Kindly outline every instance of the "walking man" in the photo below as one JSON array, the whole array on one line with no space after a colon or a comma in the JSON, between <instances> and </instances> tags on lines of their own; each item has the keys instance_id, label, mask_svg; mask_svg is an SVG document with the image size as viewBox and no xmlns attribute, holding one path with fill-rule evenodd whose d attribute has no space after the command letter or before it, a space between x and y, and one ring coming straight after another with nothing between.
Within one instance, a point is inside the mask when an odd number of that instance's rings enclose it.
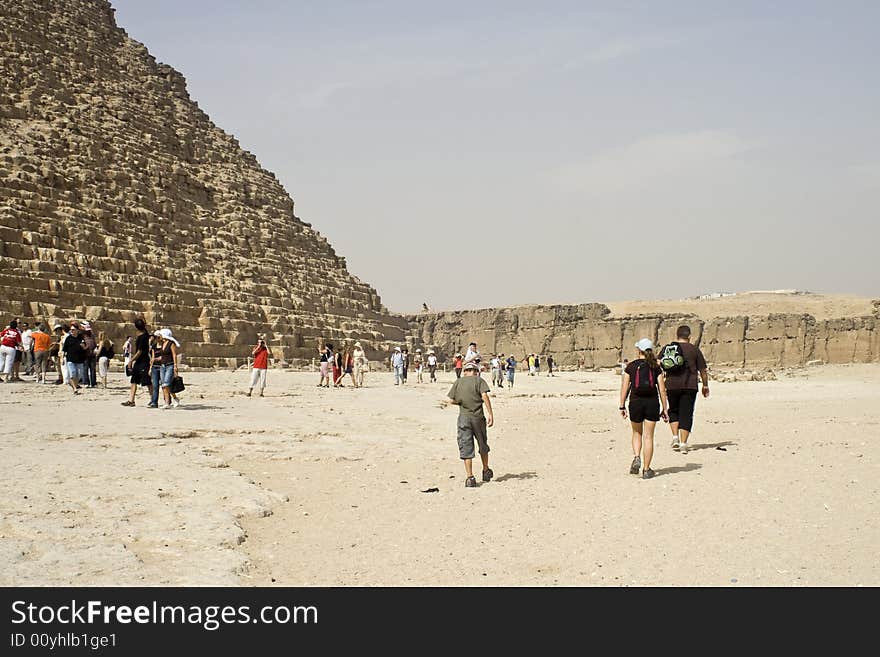
<instances>
[{"instance_id":1,"label":"walking man","mask_svg":"<svg viewBox=\"0 0 880 657\"><path fill-rule=\"evenodd\" d=\"M694 411L698 390L698 378L702 383L702 396L707 399L709 395L707 364L701 350L690 342L691 330L688 325L680 325L676 333L676 341L665 347L661 355L660 362L665 371L666 386L669 404L669 423L673 437L672 449L684 454L688 453L688 439L692 431ZM683 365L676 366L670 352L676 351L676 345L684 360ZM671 369L666 368L671 363Z\"/></svg>"},{"instance_id":2,"label":"walking man","mask_svg":"<svg viewBox=\"0 0 880 657\"><path fill-rule=\"evenodd\" d=\"M396 347L390 358L390 363L394 373L394 385L401 385L403 382L404 359L400 347Z\"/></svg>"}]
</instances>

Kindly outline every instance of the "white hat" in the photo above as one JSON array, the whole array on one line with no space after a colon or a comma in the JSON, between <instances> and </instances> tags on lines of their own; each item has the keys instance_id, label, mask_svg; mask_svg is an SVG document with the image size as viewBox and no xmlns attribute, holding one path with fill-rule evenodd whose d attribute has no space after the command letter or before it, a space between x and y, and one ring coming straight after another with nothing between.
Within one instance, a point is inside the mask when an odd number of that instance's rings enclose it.
<instances>
[{"instance_id":1,"label":"white hat","mask_svg":"<svg viewBox=\"0 0 880 657\"><path fill-rule=\"evenodd\" d=\"M478 362L476 361L469 361L468 363L464 365L464 370L466 370L473 369L478 371L480 370L480 366Z\"/></svg>"},{"instance_id":2,"label":"white hat","mask_svg":"<svg viewBox=\"0 0 880 657\"><path fill-rule=\"evenodd\" d=\"M397 351L401 351L400 347L398 346L397 348L396 346L394 350Z\"/></svg>"},{"instance_id":3,"label":"white hat","mask_svg":"<svg viewBox=\"0 0 880 657\"><path fill-rule=\"evenodd\" d=\"M361 343L358 341L359 342L355 342L354 346L359 348L361 347Z\"/></svg>"},{"instance_id":4,"label":"white hat","mask_svg":"<svg viewBox=\"0 0 880 657\"><path fill-rule=\"evenodd\" d=\"M634 344L639 350L644 352L650 350L654 350L654 344L649 338L643 338Z\"/></svg>"},{"instance_id":5,"label":"white hat","mask_svg":"<svg viewBox=\"0 0 880 657\"><path fill-rule=\"evenodd\" d=\"M167 328L164 328L157 331L156 333L163 338L172 342L179 348L180 344L173 336L171 329Z\"/></svg>"}]
</instances>

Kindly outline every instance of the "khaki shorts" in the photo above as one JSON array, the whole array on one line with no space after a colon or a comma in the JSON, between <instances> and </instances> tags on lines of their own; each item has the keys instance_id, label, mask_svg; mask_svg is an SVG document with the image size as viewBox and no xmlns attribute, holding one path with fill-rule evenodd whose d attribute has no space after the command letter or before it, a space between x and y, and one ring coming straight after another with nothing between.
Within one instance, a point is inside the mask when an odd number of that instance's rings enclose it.
<instances>
[{"instance_id":1,"label":"khaki shorts","mask_svg":"<svg viewBox=\"0 0 880 657\"><path fill-rule=\"evenodd\" d=\"M474 441L476 438L480 454L487 454L490 450L487 439L487 427L485 417L476 417L465 415L459 415L457 425L457 438L461 459L471 459L475 458Z\"/></svg>"}]
</instances>

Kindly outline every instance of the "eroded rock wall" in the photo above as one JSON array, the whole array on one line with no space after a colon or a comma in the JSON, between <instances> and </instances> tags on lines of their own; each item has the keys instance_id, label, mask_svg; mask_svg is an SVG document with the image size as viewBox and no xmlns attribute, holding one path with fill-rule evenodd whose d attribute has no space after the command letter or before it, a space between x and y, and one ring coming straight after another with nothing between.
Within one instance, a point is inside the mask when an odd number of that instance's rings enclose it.
<instances>
[{"instance_id":1,"label":"eroded rock wall","mask_svg":"<svg viewBox=\"0 0 880 657\"><path fill-rule=\"evenodd\" d=\"M289 361L312 358L317 337L360 339L370 351L384 351L388 341L401 341L407 326L402 318L388 313L375 290L347 272L345 261L317 231L294 215L294 203L277 179L231 136L219 129L188 95L182 74L155 60L144 47L115 25L112 7L105 0L5 0L0 9L0 315L42 320L89 318L116 338L133 332L129 324L134 314L143 314L150 325L171 326L183 341L188 362L195 365L228 364L230 358L242 358L258 332L266 334L277 355Z\"/></svg>"},{"instance_id":2,"label":"eroded rock wall","mask_svg":"<svg viewBox=\"0 0 880 657\"><path fill-rule=\"evenodd\" d=\"M880 318L873 316L834 319L818 321L810 315L780 314L753 317L739 316L704 320L695 315L645 315L611 318L609 309L600 303L574 306L528 306L496 309L409 315L410 340L414 347L433 347L445 358L465 348L470 341L476 341L482 353L513 353L519 358L528 353L552 354L560 366L582 366L588 368L613 367L623 356L632 358L635 342L644 336L662 345L674 339L679 324L688 324L692 330L692 341L700 346L711 366L741 367L796 367L813 360L831 363L880 362Z\"/></svg>"}]
</instances>

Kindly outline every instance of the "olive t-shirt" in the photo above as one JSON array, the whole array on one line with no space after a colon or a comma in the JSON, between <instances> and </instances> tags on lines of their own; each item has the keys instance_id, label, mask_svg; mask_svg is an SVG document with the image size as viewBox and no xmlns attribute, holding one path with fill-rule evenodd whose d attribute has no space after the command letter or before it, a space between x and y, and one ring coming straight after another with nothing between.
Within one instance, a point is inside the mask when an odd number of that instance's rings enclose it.
<instances>
[{"instance_id":1,"label":"olive t-shirt","mask_svg":"<svg viewBox=\"0 0 880 657\"><path fill-rule=\"evenodd\" d=\"M484 417L483 408L482 393L489 393L490 389L487 383L479 376L468 375L457 379L448 393L448 397L459 404L460 408L460 415L480 418Z\"/></svg>"},{"instance_id":2,"label":"olive t-shirt","mask_svg":"<svg viewBox=\"0 0 880 657\"><path fill-rule=\"evenodd\" d=\"M665 382L667 390L698 390L699 370L707 369L707 364L703 355L699 348L690 343L684 342L679 343L686 361L686 368L680 372L674 373L667 373Z\"/></svg>"}]
</instances>

